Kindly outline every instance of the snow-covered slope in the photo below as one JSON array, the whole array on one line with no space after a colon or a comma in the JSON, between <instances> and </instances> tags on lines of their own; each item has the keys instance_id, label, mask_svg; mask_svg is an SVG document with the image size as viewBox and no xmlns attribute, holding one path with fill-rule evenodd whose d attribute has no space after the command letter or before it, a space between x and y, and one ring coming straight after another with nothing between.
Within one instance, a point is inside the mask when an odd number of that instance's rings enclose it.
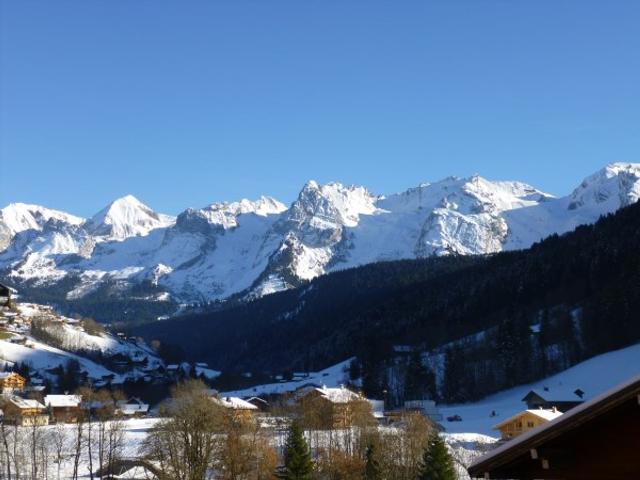
<instances>
[{"instance_id":1,"label":"snow-covered slope","mask_svg":"<svg viewBox=\"0 0 640 480\"><path fill-rule=\"evenodd\" d=\"M470 432L498 436L498 433L491 428L501 421L525 409L526 405L521 399L531 390L548 390L548 395L555 398L580 400L572 392L578 388L584 391L584 400L588 400L636 375L640 374L640 343L626 348L606 353L589 359L550 377L527 385L523 385L495 394L475 403L443 406L441 412L445 418L457 414L463 419L459 422L443 422L448 432ZM496 412L497 416L490 417L492 411Z\"/></svg>"},{"instance_id":2,"label":"snow-covered slope","mask_svg":"<svg viewBox=\"0 0 640 480\"><path fill-rule=\"evenodd\" d=\"M16 285L26 282L46 285L65 280L67 298L82 298L101 285L116 284L121 292L128 286L146 282L157 290L152 300L172 299L183 302L222 299L241 292L255 297L293 286L327 272L378 261L453 254L484 254L527 247L552 233L563 233L638 200L640 193L640 164L612 164L585 179L569 196L556 198L520 182L490 181L478 176L467 178L452 177L387 196L372 195L365 187L307 182L289 208L270 197L213 204L201 209L187 209L175 218L157 213L130 195L117 200L87 221L41 207L13 204L3 210L0 219L0 272ZM159 288L168 294L156 295Z\"/></svg>"},{"instance_id":3,"label":"snow-covered slope","mask_svg":"<svg viewBox=\"0 0 640 480\"><path fill-rule=\"evenodd\" d=\"M0 251L7 248L12 239L16 234L27 230L42 231L47 222L51 221L69 225L79 225L83 223L84 219L62 212L35 205L20 203L12 203L0 210Z\"/></svg>"},{"instance_id":4,"label":"snow-covered slope","mask_svg":"<svg viewBox=\"0 0 640 480\"><path fill-rule=\"evenodd\" d=\"M253 396L261 396L279 393L292 392L298 388L308 384L323 385L329 387L338 387L347 383L349 366L353 358L344 361L317 372L306 372L303 374L294 374L294 378L289 381L282 380L276 383L266 384L235 391L224 392L223 395L228 396L248 397Z\"/></svg>"},{"instance_id":5,"label":"snow-covered slope","mask_svg":"<svg viewBox=\"0 0 640 480\"><path fill-rule=\"evenodd\" d=\"M143 379L149 372L164 366L159 357L141 340L127 341L105 332L98 334L91 334L85 331L78 321L56 314L50 307L27 303L18 303L14 312L4 307L0 311L0 365L11 365L21 363L29 365L33 373L46 377L51 375L50 370L65 365L71 360L77 360L81 371L86 373L88 378L96 382L108 377L115 383L121 383L127 379ZM87 354L104 359L117 356L121 359L128 359L130 367L117 373L89 358ZM32 322L37 322L47 333L47 342L37 339L32 332Z\"/></svg>"}]
</instances>

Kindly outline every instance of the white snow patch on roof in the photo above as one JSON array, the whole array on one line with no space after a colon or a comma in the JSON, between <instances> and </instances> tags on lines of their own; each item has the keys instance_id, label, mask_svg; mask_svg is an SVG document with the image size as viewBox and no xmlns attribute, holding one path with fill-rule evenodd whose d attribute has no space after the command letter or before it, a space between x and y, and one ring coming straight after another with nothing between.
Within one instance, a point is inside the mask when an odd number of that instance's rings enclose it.
<instances>
[{"instance_id":1,"label":"white snow patch on roof","mask_svg":"<svg viewBox=\"0 0 640 480\"><path fill-rule=\"evenodd\" d=\"M77 407L81 404L82 396L80 395L69 395L65 394L63 395L48 395L44 397L44 402L46 406L57 407Z\"/></svg>"}]
</instances>

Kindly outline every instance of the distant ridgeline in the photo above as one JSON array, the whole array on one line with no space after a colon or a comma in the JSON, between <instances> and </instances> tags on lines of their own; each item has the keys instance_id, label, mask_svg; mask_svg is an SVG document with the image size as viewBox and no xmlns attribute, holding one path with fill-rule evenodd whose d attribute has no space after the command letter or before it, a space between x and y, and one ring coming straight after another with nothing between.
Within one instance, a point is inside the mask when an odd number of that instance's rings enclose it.
<instances>
[{"instance_id":1,"label":"distant ridgeline","mask_svg":"<svg viewBox=\"0 0 640 480\"><path fill-rule=\"evenodd\" d=\"M502 253L484 257L450 257L374 264L323 276L298 289L277 293L234 308L178 318L138 327L137 334L182 348L189 358L208 362L214 369L278 373L288 369L305 370L318 369L356 355L351 374L355 378L361 377L368 395L381 395L383 390L390 391L394 400L430 395L449 402L475 399L493 392L542 377L594 355L640 341L640 254L640 205L634 204L566 235L550 237L526 250Z\"/></svg>"}]
</instances>

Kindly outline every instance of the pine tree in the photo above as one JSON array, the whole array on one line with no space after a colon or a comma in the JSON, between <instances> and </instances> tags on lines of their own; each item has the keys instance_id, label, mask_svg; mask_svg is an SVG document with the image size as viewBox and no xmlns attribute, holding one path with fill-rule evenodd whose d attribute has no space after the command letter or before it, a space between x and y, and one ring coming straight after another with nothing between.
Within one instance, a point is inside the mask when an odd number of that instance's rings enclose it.
<instances>
[{"instance_id":1,"label":"pine tree","mask_svg":"<svg viewBox=\"0 0 640 480\"><path fill-rule=\"evenodd\" d=\"M290 427L284 451L284 465L280 467L276 473L276 478L287 480L307 480L311 479L313 469L313 465L308 446L304 438L302 429L296 421Z\"/></svg>"},{"instance_id":2,"label":"pine tree","mask_svg":"<svg viewBox=\"0 0 640 480\"><path fill-rule=\"evenodd\" d=\"M423 364L422 355L419 351L414 351L410 356L406 371L406 377L404 395L405 400L435 399L436 391L435 380L435 376L431 370Z\"/></svg>"},{"instance_id":3,"label":"pine tree","mask_svg":"<svg viewBox=\"0 0 640 480\"><path fill-rule=\"evenodd\" d=\"M381 480L382 478L381 468L377 458L376 457L375 445L371 444L367 447L365 455L366 456L365 473L365 480Z\"/></svg>"},{"instance_id":4,"label":"pine tree","mask_svg":"<svg viewBox=\"0 0 640 480\"><path fill-rule=\"evenodd\" d=\"M457 477L455 471L452 458L450 455L444 442L440 437L436 431L430 436L427 448L424 453L422 470L420 474L419 480L456 480Z\"/></svg>"}]
</instances>

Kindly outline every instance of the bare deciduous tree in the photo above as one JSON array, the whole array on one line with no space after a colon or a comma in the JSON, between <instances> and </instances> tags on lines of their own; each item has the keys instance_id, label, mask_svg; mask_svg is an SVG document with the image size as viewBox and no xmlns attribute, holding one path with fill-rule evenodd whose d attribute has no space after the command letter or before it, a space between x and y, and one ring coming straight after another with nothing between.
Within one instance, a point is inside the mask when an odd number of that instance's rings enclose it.
<instances>
[{"instance_id":1,"label":"bare deciduous tree","mask_svg":"<svg viewBox=\"0 0 640 480\"><path fill-rule=\"evenodd\" d=\"M206 386L199 380L191 380L177 386L173 390L171 399L163 406L161 412L166 418L160 421L145 441L142 451L147 458L159 465L166 480L205 480L213 477L213 473L222 445L222 435L224 415L223 408L212 402L207 394Z\"/></svg>"}]
</instances>

